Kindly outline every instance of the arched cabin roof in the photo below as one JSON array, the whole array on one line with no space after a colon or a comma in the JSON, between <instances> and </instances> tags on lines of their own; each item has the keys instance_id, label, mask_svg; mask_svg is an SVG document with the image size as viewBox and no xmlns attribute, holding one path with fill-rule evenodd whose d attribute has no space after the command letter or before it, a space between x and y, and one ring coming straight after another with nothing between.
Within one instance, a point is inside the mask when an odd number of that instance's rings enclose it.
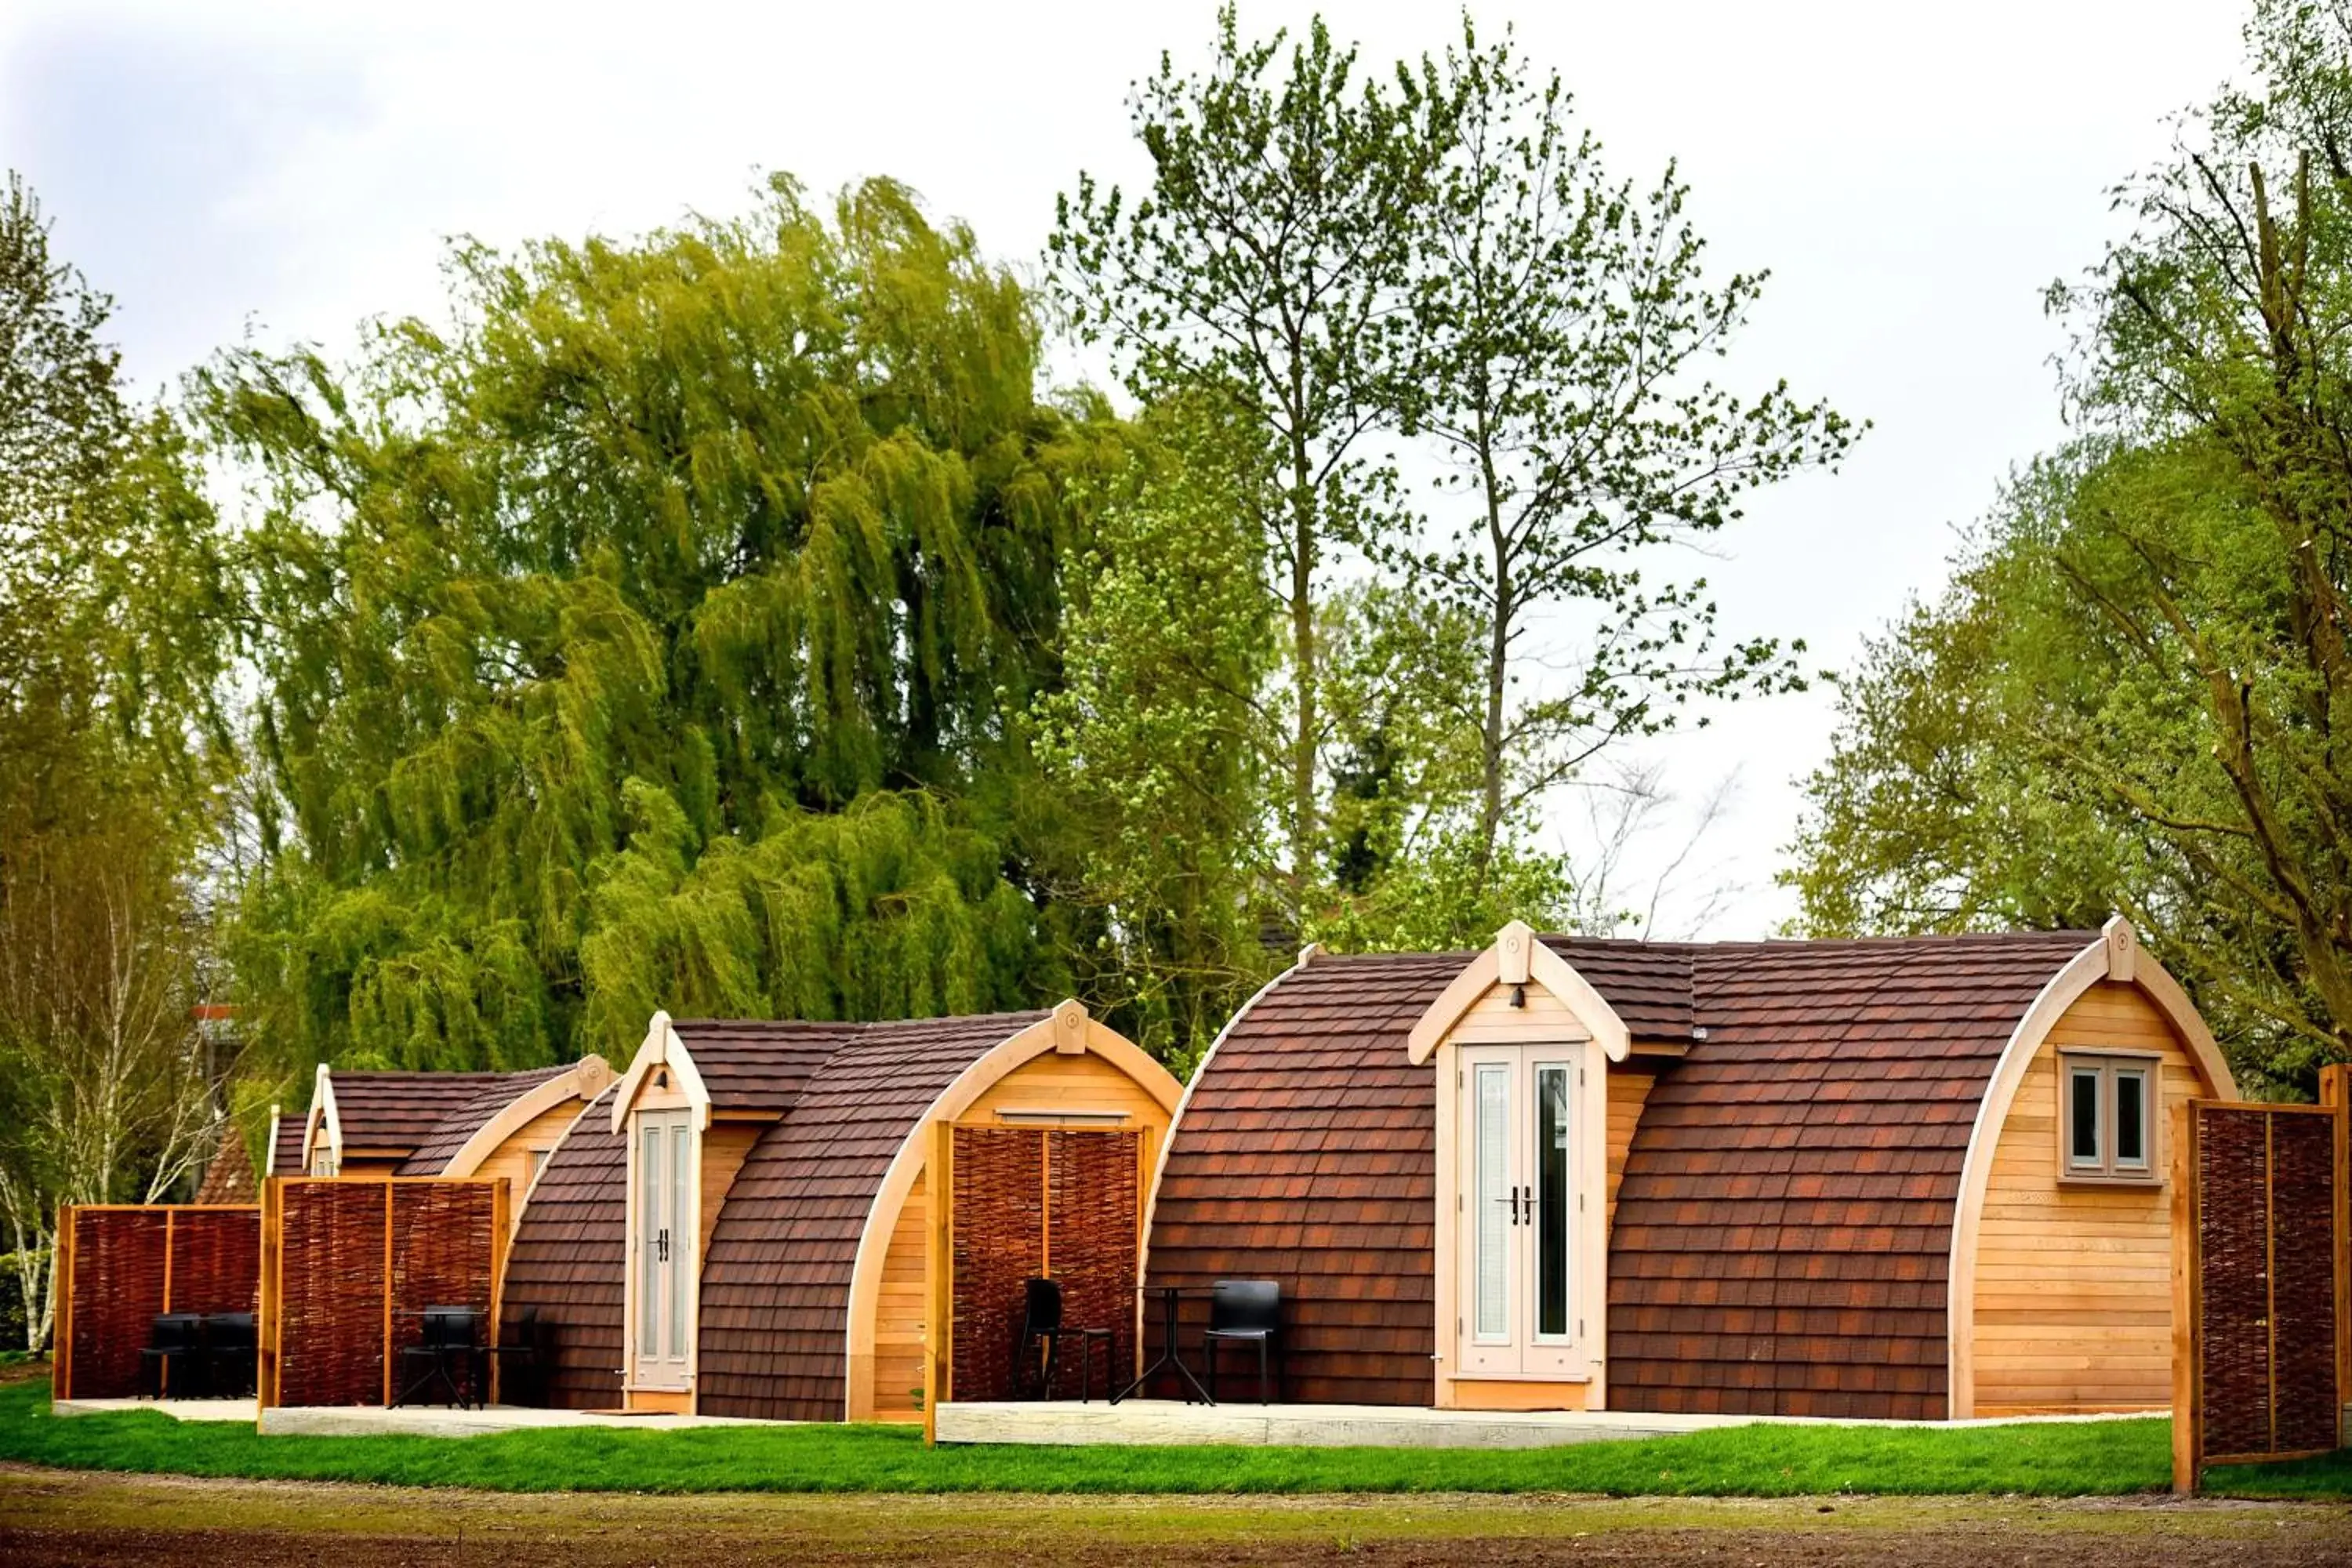
<instances>
[{"instance_id":1,"label":"arched cabin roof","mask_svg":"<svg viewBox=\"0 0 2352 1568\"><path fill-rule=\"evenodd\" d=\"M302 1115L280 1116L272 1149L269 1173L281 1176L308 1174L310 1151L321 1140L335 1139L344 1156L405 1163L434 1137L445 1122L509 1079L530 1080L530 1073L461 1072L339 1069L321 1064L314 1077L310 1106ZM331 1130L325 1123L331 1113L334 1124Z\"/></svg>"},{"instance_id":2,"label":"arched cabin roof","mask_svg":"<svg viewBox=\"0 0 2352 1568\"><path fill-rule=\"evenodd\" d=\"M702 1414L838 1420L845 1406L850 1289L859 1246L893 1161L937 1100L990 1050L1054 1016L1039 1011L882 1023L714 1020L667 1020L709 1098L712 1120L768 1118L728 1186L700 1268L695 1403ZM624 1079L575 1120L534 1186L511 1248L504 1300L509 1322L527 1306L554 1326L559 1355L551 1404L604 1408L619 1403L625 1279L627 1138L614 1111L634 1079Z\"/></svg>"},{"instance_id":3,"label":"arched cabin roof","mask_svg":"<svg viewBox=\"0 0 2352 1568\"><path fill-rule=\"evenodd\" d=\"M626 1138L610 1128L609 1110L618 1086L609 1087L578 1114L532 1184L510 1244L502 1293L503 1316L511 1327L530 1310L548 1330L556 1358L545 1386L545 1403L562 1408L611 1409L620 1403L625 1258Z\"/></svg>"},{"instance_id":4,"label":"arched cabin roof","mask_svg":"<svg viewBox=\"0 0 2352 1568\"><path fill-rule=\"evenodd\" d=\"M2046 984L2100 935L2065 932L1872 941L1675 944L1544 937L1610 1005L1641 1047L1670 1045L1628 1150L1610 1240L1609 1402L1613 1408L1938 1416L1945 1413L1947 1279L1961 1173L1979 1105L2011 1037ZM1286 1287L1291 1397L1310 1401L1426 1405L1433 1394L1435 1110L1434 1074L1407 1061L1410 1031L1474 954L1318 957L1276 981L1234 1020L1199 1073L1171 1138L1155 1200L1148 1267L1153 1283L1194 1284L1234 1276L1277 1279Z\"/></svg>"},{"instance_id":5,"label":"arched cabin roof","mask_svg":"<svg viewBox=\"0 0 2352 1568\"><path fill-rule=\"evenodd\" d=\"M776 1042L794 1064L772 1079L754 1076L757 1040L734 1037L740 1083L769 1094L797 1075L788 1109L753 1143L727 1194L701 1269L696 1407L705 1414L837 1420L845 1405L850 1288L860 1242L891 1163L933 1103L976 1059L1050 1014L1026 1012L831 1027L845 1031L817 1067L803 1070L809 1037L780 1032ZM673 1025L710 1089L714 1116L725 1112L727 1090L704 1064L708 1027L683 1022Z\"/></svg>"},{"instance_id":6,"label":"arched cabin roof","mask_svg":"<svg viewBox=\"0 0 2352 1568\"><path fill-rule=\"evenodd\" d=\"M476 1133L514 1100L539 1085L574 1070L574 1063L492 1076L471 1094L447 1110L400 1165L395 1173L406 1176L439 1176ZM348 1128L345 1134L347 1146L352 1142ZM341 1089L338 1088L338 1103L341 1102ZM523 1194L511 1194L518 1203Z\"/></svg>"}]
</instances>

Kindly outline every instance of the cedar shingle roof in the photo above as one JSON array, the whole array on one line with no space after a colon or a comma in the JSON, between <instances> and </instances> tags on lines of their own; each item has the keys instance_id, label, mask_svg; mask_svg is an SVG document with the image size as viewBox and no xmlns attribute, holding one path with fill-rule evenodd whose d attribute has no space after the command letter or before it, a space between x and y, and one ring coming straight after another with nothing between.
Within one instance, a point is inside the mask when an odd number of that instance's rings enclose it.
<instances>
[{"instance_id":1,"label":"cedar shingle roof","mask_svg":"<svg viewBox=\"0 0 2352 1568\"><path fill-rule=\"evenodd\" d=\"M2048 978L2097 936L2077 932L1870 942L1670 945L1548 938L1624 1019L1634 1037L1687 1040L1688 1055L1658 1078L1629 1151L1611 1240L1609 1401L1612 1408L1937 1416L1945 1413L1945 1278L1959 1170L1978 1104L2008 1036ZM1321 958L1277 984L1236 1022L1194 1085L1159 1189L1149 1264L1153 1283L1198 1284L1227 1277L1274 1278L1285 1286L1288 1373L1284 1398L1425 1405L1433 1395L1434 1074L1405 1061L1409 1030L1470 955Z\"/></svg>"},{"instance_id":2,"label":"cedar shingle roof","mask_svg":"<svg viewBox=\"0 0 2352 1568\"><path fill-rule=\"evenodd\" d=\"M528 1307L552 1329L556 1365L549 1379L547 1403L562 1408L611 1409L621 1405L625 1252L626 1138L610 1131L613 1087L583 1109L551 1153L530 1192L510 1247L503 1296L503 1316L511 1326Z\"/></svg>"},{"instance_id":3,"label":"cedar shingle roof","mask_svg":"<svg viewBox=\"0 0 2352 1568\"><path fill-rule=\"evenodd\" d=\"M1707 1036L1654 1086L1628 1153L1611 1240L1610 1404L1626 1409L1938 1418L1947 1414L1947 1276L1960 1172L1979 1103L2008 1037L2046 982L2098 934L2060 933L1854 942L1727 944L1695 948L1696 1017Z\"/></svg>"},{"instance_id":4,"label":"cedar shingle roof","mask_svg":"<svg viewBox=\"0 0 2352 1568\"><path fill-rule=\"evenodd\" d=\"M1051 1015L1034 1012L860 1025L734 1026L745 1030L772 1030L771 1052L795 1072L820 1028L837 1041L817 1078L802 1069L788 1110L751 1147L719 1212L701 1275L696 1405L705 1414L792 1419L838 1419L844 1410L848 1294L857 1247L889 1165L936 1098L987 1050ZM740 1084L753 1081L760 1041L750 1034L733 1038L734 1064L722 1070ZM710 1026L676 1025L718 1105L720 1091L703 1057Z\"/></svg>"},{"instance_id":5,"label":"cedar shingle roof","mask_svg":"<svg viewBox=\"0 0 2352 1568\"><path fill-rule=\"evenodd\" d=\"M280 1110L269 1160L269 1174L284 1176L303 1174L302 1150L307 1117L304 1112L288 1112Z\"/></svg>"},{"instance_id":6,"label":"cedar shingle roof","mask_svg":"<svg viewBox=\"0 0 2352 1568\"><path fill-rule=\"evenodd\" d=\"M474 1097L509 1075L488 1072L377 1071L362 1072L331 1069L330 1078L344 1150L396 1150L404 1156L424 1143L448 1115L462 1110Z\"/></svg>"},{"instance_id":7,"label":"cedar shingle roof","mask_svg":"<svg viewBox=\"0 0 2352 1568\"><path fill-rule=\"evenodd\" d=\"M1663 944L1614 940L1547 936L1538 939L1566 960L1605 998L1635 1039L1687 1040L1694 1022L1693 947L1685 944Z\"/></svg>"},{"instance_id":8,"label":"cedar shingle roof","mask_svg":"<svg viewBox=\"0 0 2352 1568\"><path fill-rule=\"evenodd\" d=\"M207 1167L194 1201L198 1205L254 1203L257 1200L258 1184L242 1131L232 1122L222 1129L218 1149Z\"/></svg>"},{"instance_id":9,"label":"cedar shingle roof","mask_svg":"<svg viewBox=\"0 0 2352 1568\"><path fill-rule=\"evenodd\" d=\"M398 1168L398 1175L439 1176L469 1140L508 1105L531 1089L572 1069L573 1063L493 1076L446 1114ZM345 1142L348 1148L352 1142L346 1114ZM338 1109L342 1105L341 1079L337 1079ZM513 1196L519 1203L523 1194L517 1193Z\"/></svg>"},{"instance_id":10,"label":"cedar shingle roof","mask_svg":"<svg viewBox=\"0 0 2352 1568\"><path fill-rule=\"evenodd\" d=\"M811 1075L838 1048L869 1025L833 1022L675 1019L670 1026L685 1045L718 1112L779 1114L790 1107Z\"/></svg>"},{"instance_id":11,"label":"cedar shingle roof","mask_svg":"<svg viewBox=\"0 0 2352 1568\"><path fill-rule=\"evenodd\" d=\"M1434 1094L1433 1069L1407 1062L1406 1035L1472 953L1357 957L1322 957L1272 987L1233 1024L1193 1087L1170 1150L1152 1218L1148 1269L1152 1285L1204 1285L1222 1278L1275 1279L1284 1299L1283 1399L1311 1403L1427 1405L1433 1396ZM1185 1337L1196 1360L1202 1302L1187 1300Z\"/></svg>"}]
</instances>

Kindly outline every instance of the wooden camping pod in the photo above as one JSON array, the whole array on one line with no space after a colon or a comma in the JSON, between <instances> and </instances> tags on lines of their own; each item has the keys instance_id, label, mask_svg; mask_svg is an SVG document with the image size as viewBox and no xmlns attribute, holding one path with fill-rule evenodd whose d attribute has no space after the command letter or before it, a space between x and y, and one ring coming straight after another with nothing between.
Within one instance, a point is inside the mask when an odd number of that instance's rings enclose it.
<instances>
[{"instance_id":1,"label":"wooden camping pod","mask_svg":"<svg viewBox=\"0 0 2352 1568\"><path fill-rule=\"evenodd\" d=\"M1162 1067L1071 1002L1046 1012L878 1023L653 1020L645 1041L612 1093L572 1124L553 1152L518 1231L506 1298L510 1320L528 1307L557 1331L559 1371L550 1397L556 1403L801 1419L919 1419L929 1404L928 1355L954 1337L933 1309L932 1228L955 1220L930 1175L935 1129L966 1127L1037 1134L1040 1214L1051 1177L1048 1134L1118 1134L1126 1141L1127 1268L1134 1269L1145 1181L1181 1090ZM1123 1342L1131 1364L1133 1339L1130 1282Z\"/></svg>"},{"instance_id":2,"label":"wooden camping pod","mask_svg":"<svg viewBox=\"0 0 2352 1568\"><path fill-rule=\"evenodd\" d=\"M1261 1276L1284 1284L1289 1398L1318 1402L1940 1418L2000 1410L2138 1410L2168 1398L2168 1226L2160 1158L2132 1180L2070 1178L2060 1166L2059 1063L2125 1060L2151 1075L2148 1136L2183 1096L2236 1097L2225 1063L2185 996L2117 921L2102 931L1843 942L1668 944L1543 937L1514 925L1483 953L1304 957L1230 1023L1189 1087L1151 1197L1147 1268L1154 1285ZM1558 1128L1564 1220L1544 1268L1563 1279L1548 1334L1528 1324L1484 1339L1471 1311L1475 1211L1467 1063L1509 1084L1516 1063L1551 1063L1571 1116ZM1533 1185L1512 1185L1508 1227L1533 1225Z\"/></svg>"}]
</instances>

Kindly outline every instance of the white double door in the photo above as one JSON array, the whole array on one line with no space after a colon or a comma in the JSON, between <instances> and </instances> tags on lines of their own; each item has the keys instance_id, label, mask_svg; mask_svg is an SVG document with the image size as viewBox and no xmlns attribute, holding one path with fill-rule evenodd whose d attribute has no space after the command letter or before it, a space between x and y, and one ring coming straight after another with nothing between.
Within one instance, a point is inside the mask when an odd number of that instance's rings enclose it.
<instances>
[{"instance_id":1,"label":"white double door","mask_svg":"<svg viewBox=\"0 0 2352 1568\"><path fill-rule=\"evenodd\" d=\"M633 1385L639 1388L683 1389L689 1377L690 1291L695 1276L694 1189L696 1168L691 1110L642 1110L635 1116L635 1138L632 1154L634 1199L631 1205L634 1299Z\"/></svg>"},{"instance_id":2,"label":"white double door","mask_svg":"<svg viewBox=\"0 0 2352 1568\"><path fill-rule=\"evenodd\" d=\"M1579 1181L1581 1048L1574 1046L1461 1047L1457 1063L1460 1272L1458 1276L1459 1373L1475 1376L1567 1377L1583 1372L1576 1243L1584 1219Z\"/></svg>"}]
</instances>

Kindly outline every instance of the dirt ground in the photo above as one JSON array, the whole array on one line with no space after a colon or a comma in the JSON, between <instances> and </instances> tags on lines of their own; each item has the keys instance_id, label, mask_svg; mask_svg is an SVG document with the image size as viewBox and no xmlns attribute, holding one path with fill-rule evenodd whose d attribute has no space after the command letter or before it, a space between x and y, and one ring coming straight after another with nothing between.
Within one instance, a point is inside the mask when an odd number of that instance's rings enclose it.
<instances>
[{"instance_id":1,"label":"dirt ground","mask_svg":"<svg viewBox=\"0 0 2352 1568\"><path fill-rule=\"evenodd\" d=\"M337 1568L748 1568L769 1563L1213 1564L1328 1563L1391 1565L1492 1563L1753 1565L1880 1563L1963 1568L2026 1561L2049 1568L2226 1564L2235 1568L2352 1563L2352 1510L2310 1505L1836 1499L1790 1501L1466 1498L1131 1500L1019 1498L516 1496L321 1485L97 1476L0 1467L0 1563L14 1568L282 1568L327 1563Z\"/></svg>"}]
</instances>

